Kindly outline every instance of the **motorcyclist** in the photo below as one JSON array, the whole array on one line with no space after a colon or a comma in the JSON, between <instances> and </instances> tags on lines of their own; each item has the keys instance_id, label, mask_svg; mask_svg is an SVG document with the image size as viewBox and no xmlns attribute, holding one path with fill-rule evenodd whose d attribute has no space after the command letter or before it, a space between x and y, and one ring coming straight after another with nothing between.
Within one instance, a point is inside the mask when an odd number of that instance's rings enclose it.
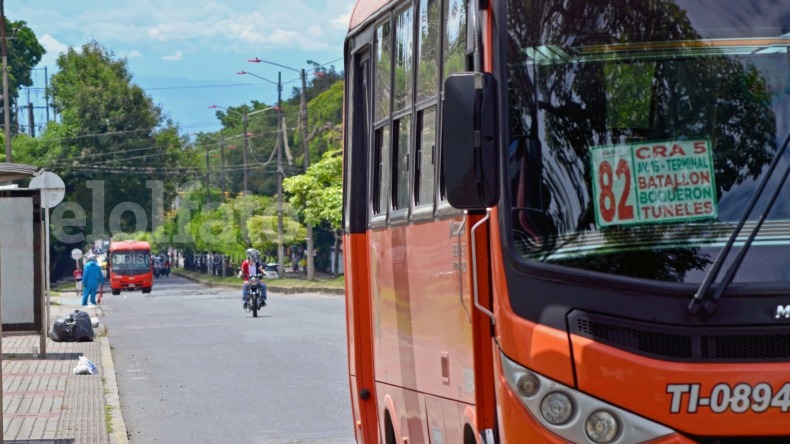
<instances>
[{"instance_id":1,"label":"motorcyclist","mask_svg":"<svg viewBox=\"0 0 790 444\"><path fill-rule=\"evenodd\" d=\"M254 276L263 273L263 267L259 260L260 254L256 249L250 248L246 250L246 258L241 265L241 277L244 281L242 293L243 308L248 309L248 298L249 282L250 276ZM261 289L261 297L260 308L266 306L267 292L266 284L261 279L260 283Z\"/></svg>"},{"instance_id":2,"label":"motorcyclist","mask_svg":"<svg viewBox=\"0 0 790 444\"><path fill-rule=\"evenodd\" d=\"M91 253L87 257L87 262L84 267L82 280L83 286L82 307L88 307L88 297L90 294L90 307L95 307L96 303L96 294L100 284L104 285L104 277L100 266L99 266L95 255Z\"/></svg>"}]
</instances>

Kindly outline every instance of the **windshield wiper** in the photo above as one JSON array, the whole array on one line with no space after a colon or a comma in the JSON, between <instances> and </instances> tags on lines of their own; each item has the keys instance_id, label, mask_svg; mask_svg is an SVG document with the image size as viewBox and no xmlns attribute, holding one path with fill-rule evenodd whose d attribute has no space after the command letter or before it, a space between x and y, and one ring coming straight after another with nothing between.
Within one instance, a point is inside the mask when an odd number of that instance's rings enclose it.
<instances>
[{"instance_id":1,"label":"windshield wiper","mask_svg":"<svg viewBox=\"0 0 790 444\"><path fill-rule=\"evenodd\" d=\"M790 173L790 162L784 169L781 180L775 189L766 207L760 216L741 249L727 270L726 274L713 295L708 296L709 290L720 271L732 247L744 226L748 218L762 194L790 142L790 133L788 135L777 153L763 179L759 185L737 225L716 259L710 271L705 277L701 285L688 306L689 314L696 315L703 307L706 314L713 314L722 295L732 281L736 273L743 261L748 250L777 199Z\"/></svg>"}]
</instances>

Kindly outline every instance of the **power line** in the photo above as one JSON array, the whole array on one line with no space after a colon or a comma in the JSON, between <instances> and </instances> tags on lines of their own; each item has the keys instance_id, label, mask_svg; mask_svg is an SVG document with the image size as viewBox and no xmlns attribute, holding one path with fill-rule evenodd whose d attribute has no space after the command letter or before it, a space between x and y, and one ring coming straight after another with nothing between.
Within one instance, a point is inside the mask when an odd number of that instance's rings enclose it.
<instances>
[{"instance_id":1,"label":"power line","mask_svg":"<svg viewBox=\"0 0 790 444\"><path fill-rule=\"evenodd\" d=\"M231 84L217 85L177 86L156 87L150 88L144 88L140 87L145 91L162 90L188 89L199 89L214 88L235 87L260 86L262 83L246 83L242 84Z\"/></svg>"}]
</instances>

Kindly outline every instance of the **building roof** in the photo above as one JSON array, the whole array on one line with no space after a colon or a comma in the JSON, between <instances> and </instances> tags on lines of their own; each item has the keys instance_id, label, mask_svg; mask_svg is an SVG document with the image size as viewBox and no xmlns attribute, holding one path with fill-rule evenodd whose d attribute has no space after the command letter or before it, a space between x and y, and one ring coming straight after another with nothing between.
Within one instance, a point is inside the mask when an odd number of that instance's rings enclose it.
<instances>
[{"instance_id":1,"label":"building roof","mask_svg":"<svg viewBox=\"0 0 790 444\"><path fill-rule=\"evenodd\" d=\"M0 183L8 182L21 179L29 178L37 175L42 171L39 167L23 164L0 162Z\"/></svg>"}]
</instances>

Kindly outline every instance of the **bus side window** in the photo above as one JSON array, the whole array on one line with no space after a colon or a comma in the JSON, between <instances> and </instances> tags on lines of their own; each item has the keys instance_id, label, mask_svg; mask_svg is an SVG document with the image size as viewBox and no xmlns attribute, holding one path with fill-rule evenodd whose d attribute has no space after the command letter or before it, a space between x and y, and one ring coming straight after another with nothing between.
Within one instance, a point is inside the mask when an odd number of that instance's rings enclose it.
<instances>
[{"instance_id":1,"label":"bus side window","mask_svg":"<svg viewBox=\"0 0 790 444\"><path fill-rule=\"evenodd\" d=\"M415 205L429 205L433 203L434 193L434 182L435 172L434 168L435 160L436 132L436 112L435 105L422 111L418 112L416 153L415 160Z\"/></svg>"},{"instance_id":2,"label":"bus side window","mask_svg":"<svg viewBox=\"0 0 790 444\"><path fill-rule=\"evenodd\" d=\"M372 159L371 203L374 220L381 220L381 216L386 217L388 210L391 169L390 134L390 127L392 92L392 39L393 35L391 22L389 18L375 27L374 79L374 141Z\"/></svg>"},{"instance_id":3,"label":"bus side window","mask_svg":"<svg viewBox=\"0 0 790 444\"><path fill-rule=\"evenodd\" d=\"M417 21L416 48L417 54L415 58L416 94L417 111L415 123L416 141L415 145L413 190L415 207L433 205L436 192L437 119L437 105L440 77L441 33L441 0L421 0L419 4Z\"/></svg>"},{"instance_id":4,"label":"bus side window","mask_svg":"<svg viewBox=\"0 0 790 444\"><path fill-rule=\"evenodd\" d=\"M394 139L392 146L392 175L391 179L392 203L392 210L405 210L398 213L402 214L409 209L410 199L410 187L409 181L410 175L411 117L413 98L413 35L414 31L413 8L410 6L397 12L393 19L394 37L394 49L393 112L392 135Z\"/></svg>"},{"instance_id":5,"label":"bus side window","mask_svg":"<svg viewBox=\"0 0 790 444\"><path fill-rule=\"evenodd\" d=\"M389 177L389 158L390 154L389 143L390 137L388 125L375 130L375 141L373 157L372 205L374 215L386 215L388 207Z\"/></svg>"}]
</instances>

